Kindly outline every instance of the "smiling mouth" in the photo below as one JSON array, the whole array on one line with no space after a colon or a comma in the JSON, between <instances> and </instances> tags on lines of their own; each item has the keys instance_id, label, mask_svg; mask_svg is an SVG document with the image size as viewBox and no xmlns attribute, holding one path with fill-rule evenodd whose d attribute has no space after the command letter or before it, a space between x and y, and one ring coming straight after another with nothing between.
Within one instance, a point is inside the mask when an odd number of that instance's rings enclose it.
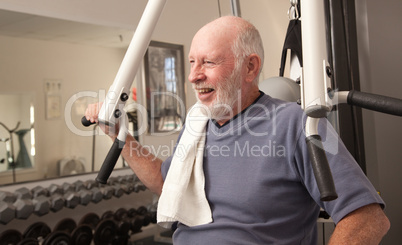
<instances>
[{"instance_id":1,"label":"smiling mouth","mask_svg":"<svg viewBox=\"0 0 402 245\"><path fill-rule=\"evenodd\" d=\"M202 89L197 89L198 93L201 94L206 94L214 91L214 89L210 88L200 88Z\"/></svg>"}]
</instances>

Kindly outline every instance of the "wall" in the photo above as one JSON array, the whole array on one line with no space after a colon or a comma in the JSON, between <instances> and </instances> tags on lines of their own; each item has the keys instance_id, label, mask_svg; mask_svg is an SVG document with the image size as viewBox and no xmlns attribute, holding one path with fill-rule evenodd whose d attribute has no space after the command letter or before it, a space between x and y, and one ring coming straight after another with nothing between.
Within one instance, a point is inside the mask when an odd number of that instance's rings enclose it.
<instances>
[{"instance_id":1,"label":"wall","mask_svg":"<svg viewBox=\"0 0 402 245\"><path fill-rule=\"evenodd\" d=\"M252 22L259 30L264 43L265 57L264 65L262 70L261 79L266 79L274 76L278 76L279 72L282 50L289 21L287 11L289 9L290 5L289 1L265 0L253 0L251 5L249 0L241 0L240 3L242 17ZM287 66L285 70L286 72L285 76L288 76L289 66Z\"/></svg>"},{"instance_id":2,"label":"wall","mask_svg":"<svg viewBox=\"0 0 402 245\"><path fill-rule=\"evenodd\" d=\"M399 27L402 23L399 12L402 7L402 2L393 0L382 1L368 0L358 0L356 7L359 18L366 19L366 25L361 29L359 46L361 71L361 89L364 91L398 98L402 98L401 94L402 86L398 75L400 68L402 53L402 48L399 46L402 41L402 34ZM402 118L365 110L363 112L364 120L365 140L368 170L368 175L373 177L379 190L387 205L386 212L391 222L391 229L384 239L382 244L399 244L402 239L402 235L400 231L402 230L402 196L399 188L402 184L401 173L402 175L402 152L400 148L400 142L402 135Z\"/></svg>"},{"instance_id":3,"label":"wall","mask_svg":"<svg viewBox=\"0 0 402 245\"><path fill-rule=\"evenodd\" d=\"M0 49L2 54L0 58L0 82L2 89L2 93L16 93L33 92L35 99L35 119L36 141L36 166L37 170L36 177L40 178L56 176L56 162L65 157L84 157L89 164L91 160L91 151L92 137L81 137L68 130L64 118L64 106L61 107L61 117L56 119L46 119L45 110L45 80L54 79L61 82L61 91L60 95L63 106L73 94L82 91L97 91L108 88L110 82L114 77L124 54L124 50L76 45L65 43L32 40L0 36ZM32 172L25 174L17 174L17 181L25 181ZM79 115L73 110L72 114L74 121L79 122ZM2 176L1 182L6 184L7 176ZM77 123L77 127L81 126Z\"/></svg>"}]
</instances>

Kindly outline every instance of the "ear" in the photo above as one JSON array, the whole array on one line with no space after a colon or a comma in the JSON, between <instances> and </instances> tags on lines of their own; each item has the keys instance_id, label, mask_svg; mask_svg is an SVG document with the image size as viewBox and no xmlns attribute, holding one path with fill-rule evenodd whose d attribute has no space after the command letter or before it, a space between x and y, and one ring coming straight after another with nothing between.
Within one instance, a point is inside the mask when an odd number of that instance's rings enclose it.
<instances>
[{"instance_id":1,"label":"ear","mask_svg":"<svg viewBox=\"0 0 402 245\"><path fill-rule=\"evenodd\" d=\"M248 56L246 60L247 70L246 77L246 81L251 83L252 82L253 82L255 78L259 75L259 73L261 66L261 58L256 54L252 54Z\"/></svg>"}]
</instances>

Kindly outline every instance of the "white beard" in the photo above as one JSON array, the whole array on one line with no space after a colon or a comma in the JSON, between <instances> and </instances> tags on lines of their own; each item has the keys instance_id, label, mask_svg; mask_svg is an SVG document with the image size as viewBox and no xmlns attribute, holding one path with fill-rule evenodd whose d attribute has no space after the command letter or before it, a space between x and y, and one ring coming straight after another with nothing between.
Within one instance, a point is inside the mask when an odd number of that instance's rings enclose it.
<instances>
[{"instance_id":1,"label":"white beard","mask_svg":"<svg viewBox=\"0 0 402 245\"><path fill-rule=\"evenodd\" d=\"M216 120L231 119L234 115L234 106L240 101L241 95L241 87L242 79L240 75L240 69L235 68L231 74L227 77L221 79L214 89L216 93L216 99L210 104L206 106L208 110L202 110L206 116ZM198 86L202 87L202 84L199 84ZM201 103L199 99L197 96L197 100Z\"/></svg>"}]
</instances>

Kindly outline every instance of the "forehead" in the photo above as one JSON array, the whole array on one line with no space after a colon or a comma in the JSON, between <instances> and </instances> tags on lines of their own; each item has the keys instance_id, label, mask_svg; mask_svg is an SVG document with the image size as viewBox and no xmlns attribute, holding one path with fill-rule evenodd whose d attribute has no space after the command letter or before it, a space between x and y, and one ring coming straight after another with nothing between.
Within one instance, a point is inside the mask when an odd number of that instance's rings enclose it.
<instances>
[{"instance_id":1,"label":"forehead","mask_svg":"<svg viewBox=\"0 0 402 245\"><path fill-rule=\"evenodd\" d=\"M232 55L233 53L231 48L233 41L235 37L235 31L229 27L224 28L214 25L208 25L199 30L193 39L190 49L189 56L193 57L198 55L211 56Z\"/></svg>"}]
</instances>

